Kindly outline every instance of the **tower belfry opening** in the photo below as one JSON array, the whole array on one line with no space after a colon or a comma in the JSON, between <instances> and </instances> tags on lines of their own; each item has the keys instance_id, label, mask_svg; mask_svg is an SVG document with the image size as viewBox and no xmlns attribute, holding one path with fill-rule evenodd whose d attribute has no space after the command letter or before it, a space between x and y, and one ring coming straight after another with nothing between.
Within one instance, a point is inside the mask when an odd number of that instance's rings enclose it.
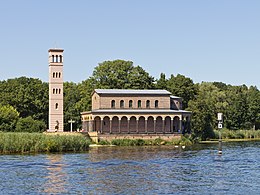
<instances>
[{"instance_id":1,"label":"tower belfry opening","mask_svg":"<svg viewBox=\"0 0 260 195\"><path fill-rule=\"evenodd\" d=\"M49 65L49 119L48 132L53 132L57 131L62 132L64 131L64 126L63 105L63 51L65 50L57 48L53 48L48 50L49 56L49 61L48 59Z\"/></svg>"}]
</instances>

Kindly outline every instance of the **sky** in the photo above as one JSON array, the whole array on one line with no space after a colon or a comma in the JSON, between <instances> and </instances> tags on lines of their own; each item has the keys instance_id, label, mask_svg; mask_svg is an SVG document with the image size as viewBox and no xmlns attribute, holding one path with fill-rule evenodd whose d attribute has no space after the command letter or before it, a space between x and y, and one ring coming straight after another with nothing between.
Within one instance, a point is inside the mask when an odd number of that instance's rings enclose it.
<instances>
[{"instance_id":1,"label":"sky","mask_svg":"<svg viewBox=\"0 0 260 195\"><path fill-rule=\"evenodd\" d=\"M254 0L154 0L79 0L75 1L67 0L46 0L42 1L28 0L9 0L0 2L0 54L1 58L0 65L0 81L23 76L37 78L48 83L48 48L64 48L64 81L79 83L92 75L94 68L104 61L120 59L133 61L134 67L138 65L156 79L164 72L169 79L170 75L182 74L192 79L194 83L218 81L233 85L257 86L260 90L260 0Z\"/></svg>"}]
</instances>

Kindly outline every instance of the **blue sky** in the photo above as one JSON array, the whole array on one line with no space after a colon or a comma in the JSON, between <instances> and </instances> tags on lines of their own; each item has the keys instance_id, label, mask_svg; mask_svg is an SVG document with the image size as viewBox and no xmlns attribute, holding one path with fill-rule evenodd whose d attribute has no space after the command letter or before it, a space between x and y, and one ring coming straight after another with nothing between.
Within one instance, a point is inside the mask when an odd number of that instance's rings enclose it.
<instances>
[{"instance_id":1,"label":"blue sky","mask_svg":"<svg viewBox=\"0 0 260 195\"><path fill-rule=\"evenodd\" d=\"M175 0L97 0L93 1L83 0L72 1L66 0L53 1L49 0L40 1L30 0L10 0L1 2L0 9L0 43L1 63L0 80L22 76L39 78L43 81L48 81L48 49L55 47L64 48L64 81L80 82L88 78L98 64L106 60L120 59L133 61L135 65L140 65L155 78L159 78L160 73L166 73L168 78L171 74L182 74L193 79L194 82L211 81L220 81L228 84L237 85L245 84L260 87L260 1L256 0L183 0L179 1Z\"/></svg>"}]
</instances>

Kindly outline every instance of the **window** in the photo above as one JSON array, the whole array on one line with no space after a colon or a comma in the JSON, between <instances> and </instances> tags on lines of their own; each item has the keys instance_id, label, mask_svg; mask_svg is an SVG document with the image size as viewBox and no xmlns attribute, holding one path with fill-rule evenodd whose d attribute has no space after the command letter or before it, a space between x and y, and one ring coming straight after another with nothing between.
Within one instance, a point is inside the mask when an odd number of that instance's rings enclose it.
<instances>
[{"instance_id":1,"label":"window","mask_svg":"<svg viewBox=\"0 0 260 195\"><path fill-rule=\"evenodd\" d=\"M56 87L56 94L58 94L58 89Z\"/></svg>"},{"instance_id":2,"label":"window","mask_svg":"<svg viewBox=\"0 0 260 195\"><path fill-rule=\"evenodd\" d=\"M59 78L61 78L61 73L59 71Z\"/></svg>"},{"instance_id":3,"label":"window","mask_svg":"<svg viewBox=\"0 0 260 195\"><path fill-rule=\"evenodd\" d=\"M132 103L133 105L133 101L131 100L129 100L129 108L132 108L133 107Z\"/></svg>"},{"instance_id":4,"label":"window","mask_svg":"<svg viewBox=\"0 0 260 195\"><path fill-rule=\"evenodd\" d=\"M62 64L62 55L60 55L60 61Z\"/></svg>"},{"instance_id":5,"label":"window","mask_svg":"<svg viewBox=\"0 0 260 195\"><path fill-rule=\"evenodd\" d=\"M111 103L111 108L115 108L115 100L112 100Z\"/></svg>"},{"instance_id":6,"label":"window","mask_svg":"<svg viewBox=\"0 0 260 195\"><path fill-rule=\"evenodd\" d=\"M58 78L58 72L56 72L56 78Z\"/></svg>"},{"instance_id":7,"label":"window","mask_svg":"<svg viewBox=\"0 0 260 195\"><path fill-rule=\"evenodd\" d=\"M124 108L124 100L121 100L120 103L120 108Z\"/></svg>"},{"instance_id":8,"label":"window","mask_svg":"<svg viewBox=\"0 0 260 195\"><path fill-rule=\"evenodd\" d=\"M159 106L159 101L157 100L155 100L155 108L158 108Z\"/></svg>"},{"instance_id":9,"label":"window","mask_svg":"<svg viewBox=\"0 0 260 195\"><path fill-rule=\"evenodd\" d=\"M146 108L150 108L150 100L147 100L146 103Z\"/></svg>"},{"instance_id":10,"label":"window","mask_svg":"<svg viewBox=\"0 0 260 195\"><path fill-rule=\"evenodd\" d=\"M59 95L61 93L61 89L59 89Z\"/></svg>"},{"instance_id":11,"label":"window","mask_svg":"<svg viewBox=\"0 0 260 195\"><path fill-rule=\"evenodd\" d=\"M57 111L58 107L58 103L55 104L55 108Z\"/></svg>"},{"instance_id":12,"label":"window","mask_svg":"<svg viewBox=\"0 0 260 195\"><path fill-rule=\"evenodd\" d=\"M141 100L138 100L138 108L141 108Z\"/></svg>"},{"instance_id":13,"label":"window","mask_svg":"<svg viewBox=\"0 0 260 195\"><path fill-rule=\"evenodd\" d=\"M53 71L53 78L55 78L55 73Z\"/></svg>"},{"instance_id":14,"label":"window","mask_svg":"<svg viewBox=\"0 0 260 195\"><path fill-rule=\"evenodd\" d=\"M56 62L58 62L58 55L56 55Z\"/></svg>"},{"instance_id":15,"label":"window","mask_svg":"<svg viewBox=\"0 0 260 195\"><path fill-rule=\"evenodd\" d=\"M55 89L53 89L53 94L55 94Z\"/></svg>"}]
</instances>

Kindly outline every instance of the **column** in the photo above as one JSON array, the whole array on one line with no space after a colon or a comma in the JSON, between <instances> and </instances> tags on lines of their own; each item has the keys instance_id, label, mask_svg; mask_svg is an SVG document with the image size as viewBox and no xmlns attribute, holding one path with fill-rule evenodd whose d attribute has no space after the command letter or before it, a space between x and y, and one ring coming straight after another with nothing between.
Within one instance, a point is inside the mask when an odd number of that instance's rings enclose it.
<instances>
[{"instance_id":1,"label":"column","mask_svg":"<svg viewBox=\"0 0 260 195\"><path fill-rule=\"evenodd\" d=\"M130 128L129 119L127 119L128 125L127 123L128 127L127 125L128 133L129 135L130 131Z\"/></svg>"},{"instance_id":2,"label":"column","mask_svg":"<svg viewBox=\"0 0 260 195\"><path fill-rule=\"evenodd\" d=\"M182 133L182 121L180 117L179 124L180 133Z\"/></svg>"},{"instance_id":3,"label":"column","mask_svg":"<svg viewBox=\"0 0 260 195\"><path fill-rule=\"evenodd\" d=\"M153 132L156 133L157 133L156 130L156 123L157 121L153 119L154 124L154 128Z\"/></svg>"},{"instance_id":4,"label":"column","mask_svg":"<svg viewBox=\"0 0 260 195\"><path fill-rule=\"evenodd\" d=\"M109 132L111 135L112 131L112 120L108 120L110 121L110 127Z\"/></svg>"},{"instance_id":5,"label":"column","mask_svg":"<svg viewBox=\"0 0 260 195\"><path fill-rule=\"evenodd\" d=\"M121 117L119 120L119 125L118 123L119 127L118 125L119 133L121 133Z\"/></svg>"},{"instance_id":6,"label":"column","mask_svg":"<svg viewBox=\"0 0 260 195\"><path fill-rule=\"evenodd\" d=\"M162 119L162 132L165 133L165 121L166 120Z\"/></svg>"},{"instance_id":7,"label":"column","mask_svg":"<svg viewBox=\"0 0 260 195\"><path fill-rule=\"evenodd\" d=\"M139 121L139 119L136 119L136 133L139 133L138 125Z\"/></svg>"},{"instance_id":8,"label":"column","mask_svg":"<svg viewBox=\"0 0 260 195\"><path fill-rule=\"evenodd\" d=\"M174 123L172 122L174 122L172 118L171 119L170 132L174 133L173 132L175 131L173 131L173 127Z\"/></svg>"},{"instance_id":9,"label":"column","mask_svg":"<svg viewBox=\"0 0 260 195\"><path fill-rule=\"evenodd\" d=\"M147 133L147 119L145 119L145 133Z\"/></svg>"},{"instance_id":10,"label":"column","mask_svg":"<svg viewBox=\"0 0 260 195\"><path fill-rule=\"evenodd\" d=\"M100 129L101 135L103 132L103 119L101 119Z\"/></svg>"}]
</instances>

